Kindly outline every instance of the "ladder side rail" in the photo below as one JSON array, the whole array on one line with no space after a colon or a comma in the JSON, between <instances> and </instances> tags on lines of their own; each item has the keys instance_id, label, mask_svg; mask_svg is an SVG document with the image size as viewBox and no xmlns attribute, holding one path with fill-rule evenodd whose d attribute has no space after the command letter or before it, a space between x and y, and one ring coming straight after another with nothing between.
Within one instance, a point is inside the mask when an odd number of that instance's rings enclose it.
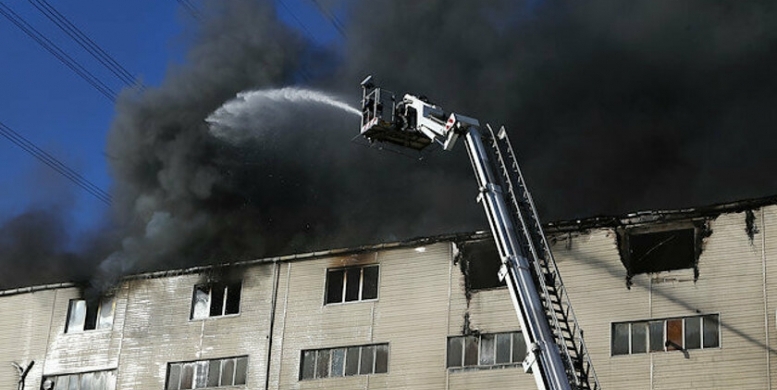
<instances>
[{"instance_id":1,"label":"ladder side rail","mask_svg":"<svg viewBox=\"0 0 777 390\"><path fill-rule=\"evenodd\" d=\"M548 244L544 230L540 228L538 231L546 253L548 266L551 267L555 278L554 282L558 289L559 294L564 302L565 308L569 313L568 318L574 319L575 326L574 329L574 337L577 342L577 347L581 349L582 356L589 371L588 376L590 385L590 379L593 379L593 388L600 388L599 383L583 338L583 332L581 328L577 323L576 317L568 295L567 290L562 280L557 264ZM504 140L515 164L515 168L522 185L525 190L527 188L523 182L523 176L515 158L515 153L508 136L505 134ZM539 218L531 194L526 190L526 197L536 222L539 226Z\"/></svg>"},{"instance_id":2,"label":"ladder side rail","mask_svg":"<svg viewBox=\"0 0 777 390\"><path fill-rule=\"evenodd\" d=\"M527 216L522 215L524 212L518 203L518 201L513 184L510 179L510 177L505 159L499 147L496 135L491 127L487 125L492 137L496 157L500 164L503 171L505 186L508 193L514 205L517 219L520 223L529 250L534 259L531 262L537 276L537 282L542 293L542 299L545 301L546 313L550 318L551 322L550 326L555 329L556 340L556 344L566 364L568 377L579 387L581 381L575 373L574 364L574 360L564 342L564 332L561 326L561 322L555 310L554 301L548 290L544 276L545 273L540 262L540 255L537 249L534 238L532 235L532 227L527 225ZM524 191L528 192L524 186ZM576 349L576 344L572 346ZM561 309L564 309L563 304Z\"/></svg>"},{"instance_id":3,"label":"ladder side rail","mask_svg":"<svg viewBox=\"0 0 777 390\"><path fill-rule=\"evenodd\" d=\"M545 316L545 311L534 282L528 259L521 254L521 247L512 218L504 201L501 189L495 182L492 166L482 140L482 133L478 127L472 126L467 129L465 135L465 143L480 189L479 201L483 202L495 238L503 256L502 260L507 272L507 277L514 305L519 310L518 317L522 322L525 340L534 362L531 369L540 388L551 390L571 390L566 368L562 360L561 354L554 341L549 324Z\"/></svg>"}]
</instances>

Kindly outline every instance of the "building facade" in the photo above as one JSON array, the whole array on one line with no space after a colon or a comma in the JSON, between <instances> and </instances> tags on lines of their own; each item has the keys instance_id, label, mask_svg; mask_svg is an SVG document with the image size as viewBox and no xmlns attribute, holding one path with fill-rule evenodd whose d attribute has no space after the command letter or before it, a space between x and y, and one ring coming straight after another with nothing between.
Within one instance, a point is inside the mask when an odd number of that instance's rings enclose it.
<instances>
[{"instance_id":1,"label":"building facade","mask_svg":"<svg viewBox=\"0 0 777 390\"><path fill-rule=\"evenodd\" d=\"M177 389L200 388L295 389L416 389L535 388L533 377L520 366L526 351L508 291L495 276L500 263L485 232L427 238L365 247L304 254L225 265L142 274L125 278L110 296L85 298L79 286L69 283L0 291L0 388L15 388L26 371L23 389ZM697 209L640 213L614 218L599 218L550 224L545 228L603 389L712 389L716 388L769 389L777 369L777 280L777 206L772 198Z\"/></svg>"}]
</instances>

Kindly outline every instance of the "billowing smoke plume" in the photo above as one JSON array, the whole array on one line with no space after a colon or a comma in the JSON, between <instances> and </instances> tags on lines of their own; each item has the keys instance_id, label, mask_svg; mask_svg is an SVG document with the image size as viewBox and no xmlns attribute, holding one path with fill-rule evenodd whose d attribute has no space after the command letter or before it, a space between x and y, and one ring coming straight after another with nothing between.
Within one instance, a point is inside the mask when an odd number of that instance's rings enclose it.
<instances>
[{"instance_id":1,"label":"billowing smoke plume","mask_svg":"<svg viewBox=\"0 0 777 390\"><path fill-rule=\"evenodd\" d=\"M99 271L87 270L105 283L128 272L257 257L485 227L465 152L438 153L420 162L349 143L358 131L358 117L322 104L289 104L288 99L259 98L255 110L227 113L212 133L207 118L240 92L281 90L288 87L317 91L357 106L359 80L372 73L381 85L399 93L423 94L445 108L508 128L544 221L655 208L680 207L777 194L777 183L771 177L777 158L771 150L777 98L777 22L774 2L640 1L591 0L586 2L518 1L373 0L324 2L328 7L339 10L346 25L342 47L324 49L277 20L271 1L211 2L186 64L171 70L166 82L139 97L127 96L120 100L107 147L114 174L116 224L122 233L109 255L82 262L99 264ZM251 95L242 95L246 108Z\"/></svg>"}]
</instances>

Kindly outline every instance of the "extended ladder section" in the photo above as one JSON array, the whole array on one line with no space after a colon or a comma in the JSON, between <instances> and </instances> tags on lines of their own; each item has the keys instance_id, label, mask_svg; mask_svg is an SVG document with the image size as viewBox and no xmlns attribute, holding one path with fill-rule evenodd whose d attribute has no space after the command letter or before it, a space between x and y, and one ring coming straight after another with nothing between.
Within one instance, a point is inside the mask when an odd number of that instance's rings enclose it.
<instances>
[{"instance_id":1,"label":"extended ladder section","mask_svg":"<svg viewBox=\"0 0 777 390\"><path fill-rule=\"evenodd\" d=\"M504 127L496 132L488 125L489 134L482 134L491 145L499 172L499 178L504 198L509 205L515 226L518 231L522 254L529 259L531 272L549 324L552 335L558 347L571 385L579 390L599 390L600 386L597 379L587 350L583 340L583 333L577 322L568 296L555 261L553 257L542 229L534 204L524 181L514 152Z\"/></svg>"}]
</instances>

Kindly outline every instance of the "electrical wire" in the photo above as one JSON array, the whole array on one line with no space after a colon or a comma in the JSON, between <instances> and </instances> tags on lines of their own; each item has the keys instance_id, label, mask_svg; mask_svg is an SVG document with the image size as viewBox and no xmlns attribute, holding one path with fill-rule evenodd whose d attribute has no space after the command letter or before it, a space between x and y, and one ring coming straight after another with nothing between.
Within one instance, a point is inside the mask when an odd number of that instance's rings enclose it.
<instances>
[{"instance_id":1,"label":"electrical wire","mask_svg":"<svg viewBox=\"0 0 777 390\"><path fill-rule=\"evenodd\" d=\"M0 121L0 134L19 147L72 182L88 193L107 205L110 205L112 201L111 195L104 191L75 171L70 168L47 152L41 149L29 140Z\"/></svg>"},{"instance_id":2,"label":"electrical wire","mask_svg":"<svg viewBox=\"0 0 777 390\"><path fill-rule=\"evenodd\" d=\"M319 10L322 15L326 17L338 32L345 38L346 36L345 28L339 18L322 5L318 0L311 0Z\"/></svg>"},{"instance_id":3,"label":"electrical wire","mask_svg":"<svg viewBox=\"0 0 777 390\"><path fill-rule=\"evenodd\" d=\"M109 87L87 70L55 44L26 22L22 17L15 13L12 9L2 2L0 2L0 13L59 60L93 87L112 102L116 101L116 93Z\"/></svg>"},{"instance_id":4,"label":"electrical wire","mask_svg":"<svg viewBox=\"0 0 777 390\"><path fill-rule=\"evenodd\" d=\"M176 0L192 17L199 21L202 21L203 19L202 15L197 8L197 7L192 4L187 0Z\"/></svg>"},{"instance_id":5,"label":"electrical wire","mask_svg":"<svg viewBox=\"0 0 777 390\"><path fill-rule=\"evenodd\" d=\"M29 0L29 2L48 18L99 62L129 87L138 86L141 90L143 87L130 72L85 34L66 17L45 0Z\"/></svg>"}]
</instances>

